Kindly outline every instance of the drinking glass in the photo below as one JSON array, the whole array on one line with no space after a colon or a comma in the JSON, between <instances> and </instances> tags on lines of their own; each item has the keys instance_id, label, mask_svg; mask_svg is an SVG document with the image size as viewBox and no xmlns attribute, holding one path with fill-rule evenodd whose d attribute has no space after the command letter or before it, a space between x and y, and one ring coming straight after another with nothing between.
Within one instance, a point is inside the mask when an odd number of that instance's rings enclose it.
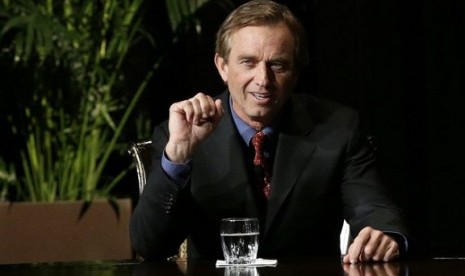
<instances>
[{"instance_id":1,"label":"drinking glass","mask_svg":"<svg viewBox=\"0 0 465 276\"><path fill-rule=\"evenodd\" d=\"M229 267L225 267L224 274L224 276L259 276L259 274L257 270L257 267L243 266L227 266Z\"/></svg>"},{"instance_id":2,"label":"drinking glass","mask_svg":"<svg viewBox=\"0 0 465 276\"><path fill-rule=\"evenodd\" d=\"M249 264L254 263L257 257L258 247L259 223L257 218L224 218L221 222L221 227L220 231L223 253L226 263L231 264Z\"/></svg>"}]
</instances>

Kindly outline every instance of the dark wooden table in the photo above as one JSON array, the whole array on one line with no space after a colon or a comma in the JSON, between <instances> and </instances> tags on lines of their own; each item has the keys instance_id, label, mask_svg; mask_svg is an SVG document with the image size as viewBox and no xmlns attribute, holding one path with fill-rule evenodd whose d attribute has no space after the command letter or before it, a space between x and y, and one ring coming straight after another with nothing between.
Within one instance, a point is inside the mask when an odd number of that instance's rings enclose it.
<instances>
[{"instance_id":1,"label":"dark wooden table","mask_svg":"<svg viewBox=\"0 0 465 276\"><path fill-rule=\"evenodd\" d=\"M445 275L449 276L460 275L465 275L465 259L456 258L452 259L434 259L406 260L390 263L376 263L352 265L344 265L338 260L321 259L289 260L279 260L277 267L238 268L236 267L216 268L214 261L188 261L166 262L155 262L139 263L134 261L122 262L63 263L24 264L16 265L0 265L0 275L4 276L29 275L42 275L53 276L57 275L76 276L88 275L103 276L119 276L128 275L137 276L160 275L238 275L243 276L262 275L340 275L359 276L366 275L377 276L417 275L421 276L436 275Z\"/></svg>"}]
</instances>

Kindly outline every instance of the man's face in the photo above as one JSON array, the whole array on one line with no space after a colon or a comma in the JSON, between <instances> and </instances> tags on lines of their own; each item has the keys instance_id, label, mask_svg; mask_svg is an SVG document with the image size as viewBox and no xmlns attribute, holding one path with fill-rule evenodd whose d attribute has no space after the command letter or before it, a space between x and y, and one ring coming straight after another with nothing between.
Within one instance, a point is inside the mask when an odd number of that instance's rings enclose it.
<instances>
[{"instance_id":1,"label":"man's face","mask_svg":"<svg viewBox=\"0 0 465 276\"><path fill-rule=\"evenodd\" d=\"M259 129L270 124L276 117L288 99L296 84L297 74L294 57L295 41L289 29L283 24L268 26L250 26L237 30L232 36L230 40L231 51L228 60L216 55L215 63L223 80L227 83L232 98L233 108L240 118L253 127Z\"/></svg>"}]
</instances>

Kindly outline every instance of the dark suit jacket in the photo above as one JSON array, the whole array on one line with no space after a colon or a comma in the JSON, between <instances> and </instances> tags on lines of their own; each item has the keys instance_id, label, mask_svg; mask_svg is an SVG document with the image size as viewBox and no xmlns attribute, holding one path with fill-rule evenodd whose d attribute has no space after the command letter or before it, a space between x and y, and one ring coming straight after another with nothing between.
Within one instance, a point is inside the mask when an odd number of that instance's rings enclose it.
<instances>
[{"instance_id":1,"label":"dark suit jacket","mask_svg":"<svg viewBox=\"0 0 465 276\"><path fill-rule=\"evenodd\" d=\"M277 138L270 198L266 203L258 197L250 167L249 150L236 130L229 108L228 92L220 96L225 107L225 114L216 130L198 149L192 161L192 170L189 183L183 189L168 178L161 168L160 159L168 138L167 122L155 128L153 139L153 145L156 152L146 187L135 209L131 223L131 237L134 249L142 256L149 259L162 258L175 254L180 244L187 235L189 243L189 256L197 257L222 258L219 230L220 220L225 217L260 217L261 223L259 257L312 256L339 255L339 235L344 217L349 223L354 234L367 225L380 230L406 234L399 211L389 200L377 176L374 157L366 138L360 131L358 114L352 109L306 95L295 94L285 109Z\"/></svg>"}]
</instances>

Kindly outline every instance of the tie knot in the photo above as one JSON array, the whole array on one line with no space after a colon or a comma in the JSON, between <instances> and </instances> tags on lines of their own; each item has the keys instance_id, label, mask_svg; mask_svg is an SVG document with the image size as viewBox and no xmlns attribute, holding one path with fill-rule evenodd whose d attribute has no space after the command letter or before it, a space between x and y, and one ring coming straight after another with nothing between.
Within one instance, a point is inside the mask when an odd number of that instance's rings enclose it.
<instances>
[{"instance_id":1,"label":"tie knot","mask_svg":"<svg viewBox=\"0 0 465 276\"><path fill-rule=\"evenodd\" d=\"M253 145L256 152L260 152L262 151L262 147L265 139L266 138L266 134L264 132L260 131L253 136L251 141Z\"/></svg>"},{"instance_id":2,"label":"tie knot","mask_svg":"<svg viewBox=\"0 0 465 276\"><path fill-rule=\"evenodd\" d=\"M260 131L253 136L251 141L255 151L254 162L255 166L263 166L265 165L264 158L263 146L266 136L264 132Z\"/></svg>"}]
</instances>

